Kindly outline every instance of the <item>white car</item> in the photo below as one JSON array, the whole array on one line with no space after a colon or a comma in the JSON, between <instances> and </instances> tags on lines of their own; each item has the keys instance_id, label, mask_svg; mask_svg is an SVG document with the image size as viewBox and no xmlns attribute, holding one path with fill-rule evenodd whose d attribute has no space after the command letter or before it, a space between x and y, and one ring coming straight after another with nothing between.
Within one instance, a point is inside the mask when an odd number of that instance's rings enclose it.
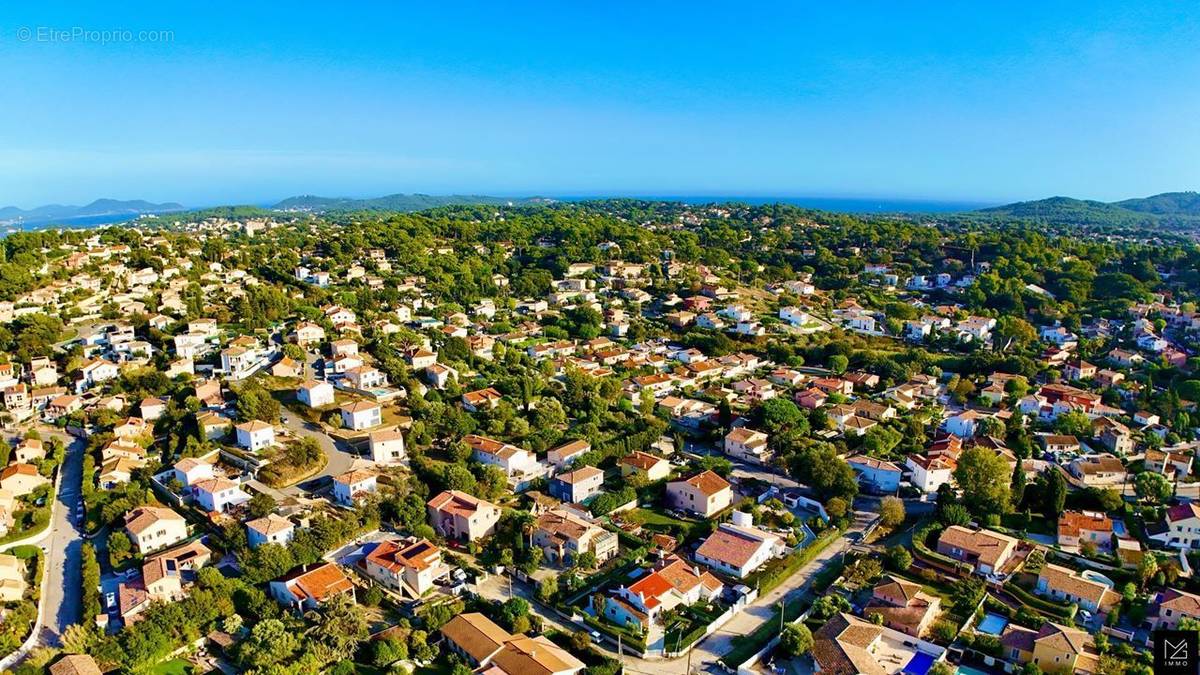
<instances>
[{"instance_id":1,"label":"white car","mask_svg":"<svg viewBox=\"0 0 1200 675\"><path fill-rule=\"evenodd\" d=\"M106 608L111 609L116 606L116 593L110 592L105 595Z\"/></svg>"}]
</instances>

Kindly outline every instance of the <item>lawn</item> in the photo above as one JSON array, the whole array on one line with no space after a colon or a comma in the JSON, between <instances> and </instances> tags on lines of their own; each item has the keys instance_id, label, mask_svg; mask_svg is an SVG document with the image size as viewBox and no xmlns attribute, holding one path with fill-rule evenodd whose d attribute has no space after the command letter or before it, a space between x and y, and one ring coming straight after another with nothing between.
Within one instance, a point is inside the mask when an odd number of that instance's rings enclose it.
<instances>
[{"instance_id":1,"label":"lawn","mask_svg":"<svg viewBox=\"0 0 1200 675\"><path fill-rule=\"evenodd\" d=\"M191 664L185 660L181 659L175 659L158 664L149 671L152 675L190 675L194 672Z\"/></svg>"}]
</instances>

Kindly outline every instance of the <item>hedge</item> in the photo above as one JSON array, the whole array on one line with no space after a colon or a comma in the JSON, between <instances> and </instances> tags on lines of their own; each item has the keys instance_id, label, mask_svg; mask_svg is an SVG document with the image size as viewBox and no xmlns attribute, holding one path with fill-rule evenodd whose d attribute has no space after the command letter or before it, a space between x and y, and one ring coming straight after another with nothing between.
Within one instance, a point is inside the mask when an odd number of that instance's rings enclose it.
<instances>
[{"instance_id":1,"label":"hedge","mask_svg":"<svg viewBox=\"0 0 1200 675\"><path fill-rule=\"evenodd\" d=\"M1049 615L1060 620L1073 620L1078 609L1077 605L1064 605L1050 601L1032 594L1011 580L1004 584L1003 588L1025 605L1040 613Z\"/></svg>"},{"instance_id":2,"label":"hedge","mask_svg":"<svg viewBox=\"0 0 1200 675\"><path fill-rule=\"evenodd\" d=\"M926 562L935 566L947 568L961 575L969 575L973 570L969 565L955 560L928 548L926 542L929 536L939 525L935 522L930 522L914 532L912 539L913 549L917 556Z\"/></svg>"},{"instance_id":3,"label":"hedge","mask_svg":"<svg viewBox=\"0 0 1200 675\"><path fill-rule=\"evenodd\" d=\"M766 594L790 577L805 565L813 560L819 553L842 534L838 528L829 528L823 532L808 546L796 551L781 559L773 560L761 569L745 578L744 585L758 589L760 595Z\"/></svg>"}]
</instances>

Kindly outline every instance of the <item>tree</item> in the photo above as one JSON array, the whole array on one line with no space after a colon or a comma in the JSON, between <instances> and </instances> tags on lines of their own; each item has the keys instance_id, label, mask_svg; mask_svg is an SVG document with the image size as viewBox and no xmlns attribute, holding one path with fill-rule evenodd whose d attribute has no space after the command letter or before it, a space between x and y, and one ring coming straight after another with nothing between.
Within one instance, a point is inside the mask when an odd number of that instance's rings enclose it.
<instances>
[{"instance_id":1,"label":"tree","mask_svg":"<svg viewBox=\"0 0 1200 675\"><path fill-rule=\"evenodd\" d=\"M834 497L825 502L825 509L830 518L836 520L843 518L847 514L849 506L846 500L839 497Z\"/></svg>"},{"instance_id":2,"label":"tree","mask_svg":"<svg viewBox=\"0 0 1200 675\"><path fill-rule=\"evenodd\" d=\"M996 332L997 339L996 343L1001 351L1005 351L1010 347L1020 350L1033 343L1037 338L1036 329L1027 321L1018 317L1006 315L1000 318L997 323Z\"/></svg>"},{"instance_id":3,"label":"tree","mask_svg":"<svg viewBox=\"0 0 1200 675\"><path fill-rule=\"evenodd\" d=\"M1146 585L1158 572L1158 565L1157 560L1153 554L1146 554L1139 562L1137 569L1137 575L1139 582L1140 588L1144 589Z\"/></svg>"},{"instance_id":4,"label":"tree","mask_svg":"<svg viewBox=\"0 0 1200 675\"><path fill-rule=\"evenodd\" d=\"M886 549L884 558L888 568L898 572L903 572L909 569L912 563L912 554L905 548L897 544Z\"/></svg>"},{"instance_id":5,"label":"tree","mask_svg":"<svg viewBox=\"0 0 1200 675\"><path fill-rule=\"evenodd\" d=\"M314 635L319 642L329 648L336 659L344 659L352 656L360 643L368 638L368 624L362 607L344 593L325 600L315 618Z\"/></svg>"},{"instance_id":6,"label":"tree","mask_svg":"<svg viewBox=\"0 0 1200 675\"><path fill-rule=\"evenodd\" d=\"M1063 511L1068 490L1065 478L1056 467L1051 466L1046 469L1038 477L1043 510L1043 514L1050 519L1056 519Z\"/></svg>"},{"instance_id":7,"label":"tree","mask_svg":"<svg viewBox=\"0 0 1200 675\"><path fill-rule=\"evenodd\" d=\"M282 621L275 619L266 619L256 624L238 650L238 662L249 669L265 668L288 659L299 647L299 639L293 632L289 631Z\"/></svg>"},{"instance_id":8,"label":"tree","mask_svg":"<svg viewBox=\"0 0 1200 675\"><path fill-rule=\"evenodd\" d=\"M828 367L835 374L840 375L846 372L849 363L847 356L840 354L836 354L828 358Z\"/></svg>"},{"instance_id":9,"label":"tree","mask_svg":"<svg viewBox=\"0 0 1200 675\"><path fill-rule=\"evenodd\" d=\"M108 537L108 550L110 563L114 568L119 566L132 555L132 543L127 534L123 531L117 530L110 533Z\"/></svg>"},{"instance_id":10,"label":"tree","mask_svg":"<svg viewBox=\"0 0 1200 675\"><path fill-rule=\"evenodd\" d=\"M777 397L769 399L762 404L761 411L764 426L771 433L779 433L796 425L803 417L803 413L795 403L789 398Z\"/></svg>"},{"instance_id":11,"label":"tree","mask_svg":"<svg viewBox=\"0 0 1200 675\"><path fill-rule=\"evenodd\" d=\"M893 496L883 497L880 503L880 509L881 525L887 528L891 528L903 522L906 516L904 502L900 498Z\"/></svg>"},{"instance_id":12,"label":"tree","mask_svg":"<svg viewBox=\"0 0 1200 675\"><path fill-rule=\"evenodd\" d=\"M275 511L277 504L274 498L270 495L264 492L258 492L253 495L247 504L248 511L250 518L254 519L263 518Z\"/></svg>"},{"instance_id":13,"label":"tree","mask_svg":"<svg viewBox=\"0 0 1200 675\"><path fill-rule=\"evenodd\" d=\"M780 646L786 654L795 657L807 654L811 651L813 644L813 637L810 630L802 623L790 623L785 626L780 638Z\"/></svg>"},{"instance_id":14,"label":"tree","mask_svg":"<svg viewBox=\"0 0 1200 675\"><path fill-rule=\"evenodd\" d=\"M1136 475L1134 482L1135 492L1140 499L1153 504L1161 504L1170 499L1172 492L1172 485L1164 475L1148 471L1144 471Z\"/></svg>"},{"instance_id":15,"label":"tree","mask_svg":"<svg viewBox=\"0 0 1200 675\"><path fill-rule=\"evenodd\" d=\"M1091 419L1084 413L1080 411L1069 411L1058 416L1055 420L1054 426L1056 431L1061 434L1070 435L1083 438L1090 436L1092 426Z\"/></svg>"},{"instance_id":16,"label":"tree","mask_svg":"<svg viewBox=\"0 0 1200 675\"><path fill-rule=\"evenodd\" d=\"M1011 500L1010 472L1006 461L991 449L980 446L974 446L962 452L959 458L957 467L954 472L954 478L963 492L964 503L968 510L981 519L989 514L1003 514L1009 511Z\"/></svg>"}]
</instances>

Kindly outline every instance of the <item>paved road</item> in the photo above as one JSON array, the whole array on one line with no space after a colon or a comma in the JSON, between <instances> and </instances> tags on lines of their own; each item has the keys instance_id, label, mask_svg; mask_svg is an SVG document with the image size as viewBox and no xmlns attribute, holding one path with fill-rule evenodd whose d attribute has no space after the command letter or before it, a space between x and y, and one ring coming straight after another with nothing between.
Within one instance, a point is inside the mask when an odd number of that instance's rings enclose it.
<instances>
[{"instance_id":1,"label":"paved road","mask_svg":"<svg viewBox=\"0 0 1200 675\"><path fill-rule=\"evenodd\" d=\"M349 471L358 457L343 444L337 442L314 424L308 422L285 408L281 415L284 426L296 436L307 436L317 441L326 457L326 465L322 472L300 483L283 489L283 492L293 496L298 496L327 484L332 477Z\"/></svg>"},{"instance_id":2,"label":"paved road","mask_svg":"<svg viewBox=\"0 0 1200 675\"><path fill-rule=\"evenodd\" d=\"M45 577L42 592L42 619L38 629L38 646L59 646L62 633L69 626L80 621L81 605L81 557L82 535L74 515L81 501L82 463L86 442L58 432L53 433L68 444L62 469L56 507L53 511L50 536L40 545L46 555Z\"/></svg>"}]
</instances>

